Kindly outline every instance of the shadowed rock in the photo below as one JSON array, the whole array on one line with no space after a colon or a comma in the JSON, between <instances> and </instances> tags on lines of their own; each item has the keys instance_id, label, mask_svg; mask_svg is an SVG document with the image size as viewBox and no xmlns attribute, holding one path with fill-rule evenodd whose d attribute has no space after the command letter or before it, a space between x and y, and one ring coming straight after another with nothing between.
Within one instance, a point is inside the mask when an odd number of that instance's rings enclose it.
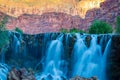
<instances>
[{"instance_id":1,"label":"shadowed rock","mask_svg":"<svg viewBox=\"0 0 120 80\"><path fill-rule=\"evenodd\" d=\"M8 74L8 79L6 80L36 80L32 71L32 70L27 71L25 68L21 68L20 70L15 69L17 68L12 68L12 69Z\"/></svg>"},{"instance_id":2,"label":"shadowed rock","mask_svg":"<svg viewBox=\"0 0 120 80\"><path fill-rule=\"evenodd\" d=\"M92 78L87 78L76 76L76 77L69 79L72 80L98 80L96 76L90 77Z\"/></svg>"}]
</instances>

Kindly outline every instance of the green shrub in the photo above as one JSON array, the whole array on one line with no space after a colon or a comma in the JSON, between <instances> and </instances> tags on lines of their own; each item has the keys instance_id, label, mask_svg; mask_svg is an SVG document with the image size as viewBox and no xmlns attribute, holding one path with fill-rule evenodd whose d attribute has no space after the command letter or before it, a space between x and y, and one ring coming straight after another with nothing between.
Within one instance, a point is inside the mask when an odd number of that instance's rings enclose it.
<instances>
[{"instance_id":1,"label":"green shrub","mask_svg":"<svg viewBox=\"0 0 120 80\"><path fill-rule=\"evenodd\" d=\"M116 33L120 33L120 16L118 16L116 20Z\"/></svg>"},{"instance_id":2,"label":"green shrub","mask_svg":"<svg viewBox=\"0 0 120 80\"><path fill-rule=\"evenodd\" d=\"M59 30L61 31L59 32L68 33L85 33L85 31L75 28L73 28L69 30L63 28Z\"/></svg>"},{"instance_id":3,"label":"green shrub","mask_svg":"<svg viewBox=\"0 0 120 80\"><path fill-rule=\"evenodd\" d=\"M6 15L3 19L3 21L1 21L0 26L0 49L5 45L9 43L9 39L8 32L5 27L5 24L7 23L7 19Z\"/></svg>"},{"instance_id":4,"label":"green shrub","mask_svg":"<svg viewBox=\"0 0 120 80\"><path fill-rule=\"evenodd\" d=\"M0 49L5 45L9 43L9 40L8 31L0 31Z\"/></svg>"},{"instance_id":5,"label":"green shrub","mask_svg":"<svg viewBox=\"0 0 120 80\"><path fill-rule=\"evenodd\" d=\"M89 33L92 34L101 34L112 33L112 28L108 23L101 21L97 20L93 22L89 29Z\"/></svg>"},{"instance_id":6,"label":"green shrub","mask_svg":"<svg viewBox=\"0 0 120 80\"><path fill-rule=\"evenodd\" d=\"M87 33L83 30L79 30L80 33Z\"/></svg>"},{"instance_id":7,"label":"green shrub","mask_svg":"<svg viewBox=\"0 0 120 80\"><path fill-rule=\"evenodd\" d=\"M78 33L80 31L78 29L74 28L72 28L72 30L71 28L69 32L72 33Z\"/></svg>"},{"instance_id":8,"label":"green shrub","mask_svg":"<svg viewBox=\"0 0 120 80\"><path fill-rule=\"evenodd\" d=\"M17 32L21 34L23 34L23 32L20 28L16 27L15 30Z\"/></svg>"},{"instance_id":9,"label":"green shrub","mask_svg":"<svg viewBox=\"0 0 120 80\"><path fill-rule=\"evenodd\" d=\"M67 29L63 28L62 29L61 27L60 32L65 33L69 33L69 31Z\"/></svg>"},{"instance_id":10,"label":"green shrub","mask_svg":"<svg viewBox=\"0 0 120 80\"><path fill-rule=\"evenodd\" d=\"M85 33L85 31L75 28L72 28L72 30L71 28L69 32L72 33Z\"/></svg>"}]
</instances>

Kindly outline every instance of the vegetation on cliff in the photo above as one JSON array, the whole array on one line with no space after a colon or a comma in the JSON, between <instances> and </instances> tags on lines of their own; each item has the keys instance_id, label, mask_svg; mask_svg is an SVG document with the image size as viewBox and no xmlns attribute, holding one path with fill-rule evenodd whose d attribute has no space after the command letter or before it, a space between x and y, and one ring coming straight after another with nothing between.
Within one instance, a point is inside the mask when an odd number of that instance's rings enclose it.
<instances>
[{"instance_id":1,"label":"vegetation on cliff","mask_svg":"<svg viewBox=\"0 0 120 80\"><path fill-rule=\"evenodd\" d=\"M69 30L64 28L62 28L61 27L60 32L65 33L69 33Z\"/></svg>"},{"instance_id":2,"label":"vegetation on cliff","mask_svg":"<svg viewBox=\"0 0 120 80\"><path fill-rule=\"evenodd\" d=\"M5 45L8 43L9 43L9 38L7 32L8 31L0 31L0 49Z\"/></svg>"},{"instance_id":3,"label":"vegetation on cliff","mask_svg":"<svg viewBox=\"0 0 120 80\"><path fill-rule=\"evenodd\" d=\"M23 34L23 32L20 28L16 27L15 30L17 32L21 34Z\"/></svg>"},{"instance_id":4,"label":"vegetation on cliff","mask_svg":"<svg viewBox=\"0 0 120 80\"><path fill-rule=\"evenodd\" d=\"M7 17L5 16L1 22L0 25L0 49L5 45L8 43L9 43L9 39L8 32L5 27L5 25L7 21Z\"/></svg>"},{"instance_id":5,"label":"vegetation on cliff","mask_svg":"<svg viewBox=\"0 0 120 80\"><path fill-rule=\"evenodd\" d=\"M101 34L112 33L113 30L112 29L111 25L110 25L107 23L103 21L97 20L95 20L91 25L89 29L89 33L92 34Z\"/></svg>"},{"instance_id":6,"label":"vegetation on cliff","mask_svg":"<svg viewBox=\"0 0 120 80\"><path fill-rule=\"evenodd\" d=\"M90 29L89 27L88 32L86 32L82 30L75 28L73 28L69 30L64 28L60 29L60 32L67 33L83 33L96 34L103 34L112 33L113 30L111 25L103 21L97 20L96 20L90 25ZM120 25L119 22L118 25ZM120 27L119 26L119 28L120 28ZM118 30L119 30L119 29L118 28Z\"/></svg>"},{"instance_id":7,"label":"vegetation on cliff","mask_svg":"<svg viewBox=\"0 0 120 80\"><path fill-rule=\"evenodd\" d=\"M116 33L120 33L120 16L118 16L116 20Z\"/></svg>"},{"instance_id":8,"label":"vegetation on cliff","mask_svg":"<svg viewBox=\"0 0 120 80\"><path fill-rule=\"evenodd\" d=\"M70 29L70 30L63 28L59 30L61 31L59 32L66 33L85 33L85 31L75 28Z\"/></svg>"},{"instance_id":9,"label":"vegetation on cliff","mask_svg":"<svg viewBox=\"0 0 120 80\"><path fill-rule=\"evenodd\" d=\"M72 30L71 28L69 32L72 33L85 33L85 31L75 28L72 28Z\"/></svg>"}]
</instances>

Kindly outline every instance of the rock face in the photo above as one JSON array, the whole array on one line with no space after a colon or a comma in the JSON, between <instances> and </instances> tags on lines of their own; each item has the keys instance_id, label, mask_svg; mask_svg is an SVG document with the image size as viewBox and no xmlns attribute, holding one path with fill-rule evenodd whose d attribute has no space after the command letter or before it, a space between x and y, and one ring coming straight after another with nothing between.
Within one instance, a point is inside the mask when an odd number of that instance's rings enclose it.
<instances>
[{"instance_id":1,"label":"rock face","mask_svg":"<svg viewBox=\"0 0 120 80\"><path fill-rule=\"evenodd\" d=\"M114 27L115 27L116 18L119 14L120 16L120 0L106 0L106 1L100 4L100 9L95 8L88 11L86 14L85 18L83 19L79 16L78 15L74 16L71 15L66 13L60 12L49 12L49 11L46 13L41 14L43 15L35 15L31 14L33 15L24 14L20 16L17 18L9 18L8 23L6 25L8 29L11 29L9 30L16 28L14 27L18 27L22 29L24 33L31 34L43 33L48 32L59 32L61 28L63 28L70 29L76 27L74 28L78 28L84 30L88 30L89 27L94 20L97 19L105 21L109 23ZM2 16L0 13L0 17Z\"/></svg>"},{"instance_id":2,"label":"rock face","mask_svg":"<svg viewBox=\"0 0 120 80\"><path fill-rule=\"evenodd\" d=\"M0 13L0 22L1 22L5 15L3 14L5 13Z\"/></svg>"},{"instance_id":3,"label":"rock face","mask_svg":"<svg viewBox=\"0 0 120 80\"><path fill-rule=\"evenodd\" d=\"M36 80L32 71L30 69L29 72L24 68L23 68L19 70L15 69L17 68L12 68L12 70L8 73L8 77L7 80Z\"/></svg>"},{"instance_id":4,"label":"rock face","mask_svg":"<svg viewBox=\"0 0 120 80\"><path fill-rule=\"evenodd\" d=\"M120 16L120 5L119 7L120 3L120 0L107 0L99 5L101 6L100 7L102 8L98 9L93 9L88 11L87 13L84 21L86 22L83 22L87 24L82 25L87 29L93 20L97 19L108 22L109 23L114 27L115 27L116 18L119 14Z\"/></svg>"},{"instance_id":5,"label":"rock face","mask_svg":"<svg viewBox=\"0 0 120 80\"><path fill-rule=\"evenodd\" d=\"M17 17L23 14L33 14L40 15L47 12L62 12L73 15L78 15L82 17L85 17L85 15L87 11L88 10L94 8L99 8L101 2L105 1L103 0L43 0L45 1L41 0L0 0L0 11L1 11L15 17ZM91 5L88 5L89 4Z\"/></svg>"},{"instance_id":6,"label":"rock face","mask_svg":"<svg viewBox=\"0 0 120 80\"><path fill-rule=\"evenodd\" d=\"M108 75L107 73L108 79L109 80L119 80L120 78L119 74L120 76L120 36L119 38L120 35L114 35L112 38L111 51L110 55L109 53L108 56L107 66L108 65L107 67L107 71Z\"/></svg>"},{"instance_id":7,"label":"rock face","mask_svg":"<svg viewBox=\"0 0 120 80\"><path fill-rule=\"evenodd\" d=\"M49 32L56 32L60 31L61 27L62 28L70 29L74 27L76 28L80 28L80 25L82 25L82 19L78 16L72 16L65 13L61 13L52 12L48 13L45 13L39 16L40 15L31 15L25 14L20 16L16 19L10 19L7 25L7 28L10 29L14 29L16 27L20 27L25 33L32 34L40 33ZM81 29L84 29L82 26Z\"/></svg>"}]
</instances>

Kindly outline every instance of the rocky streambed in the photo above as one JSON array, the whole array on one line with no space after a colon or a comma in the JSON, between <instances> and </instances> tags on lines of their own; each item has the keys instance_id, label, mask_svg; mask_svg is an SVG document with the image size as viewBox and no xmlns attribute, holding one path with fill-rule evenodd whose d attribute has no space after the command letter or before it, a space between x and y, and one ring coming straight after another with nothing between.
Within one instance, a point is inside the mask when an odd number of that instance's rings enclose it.
<instances>
[{"instance_id":1,"label":"rocky streambed","mask_svg":"<svg viewBox=\"0 0 120 80\"><path fill-rule=\"evenodd\" d=\"M7 80L36 80L34 75L34 71L33 73L32 69L26 70L28 69L23 68L19 69L16 69L14 66L10 71L7 76ZM98 80L96 76L94 76L90 78L86 78L78 76L68 79L71 80ZM50 80L54 80L52 78L48 78ZM63 80L69 80L64 78L63 78ZM41 80L46 80L44 78ZM50 76L49 75L49 77L50 77Z\"/></svg>"}]
</instances>

